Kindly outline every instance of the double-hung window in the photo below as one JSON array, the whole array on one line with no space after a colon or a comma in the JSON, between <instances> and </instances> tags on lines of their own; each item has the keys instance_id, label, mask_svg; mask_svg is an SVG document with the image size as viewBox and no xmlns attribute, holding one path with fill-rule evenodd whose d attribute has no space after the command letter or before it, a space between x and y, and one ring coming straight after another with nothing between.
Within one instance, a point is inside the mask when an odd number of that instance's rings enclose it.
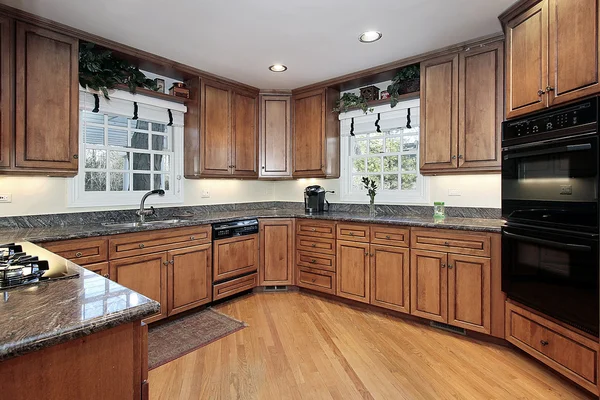
<instances>
[{"instance_id":1,"label":"double-hung window","mask_svg":"<svg viewBox=\"0 0 600 400\"><path fill-rule=\"evenodd\" d=\"M394 109L387 106L377 107L374 112L366 115L359 111L340 114L342 138L342 150L341 197L343 201L367 202L368 198L362 183L364 177L374 180L379 187L376 202L412 204L429 203L426 179L419 172L419 120L420 116L419 99L399 103Z\"/></svg>"},{"instance_id":2,"label":"double-hung window","mask_svg":"<svg viewBox=\"0 0 600 400\"><path fill-rule=\"evenodd\" d=\"M149 104L130 101L128 92L122 95L126 100L112 94L110 102L102 99L98 112L93 111L95 103L93 97L88 92L81 92L80 117L80 150L79 173L72 181L69 187L71 206L131 205L138 204L144 192L162 188L167 194L163 197L152 198L154 203L179 203L183 202L182 165L183 106L153 99L148 99ZM167 107L179 107L179 111ZM141 96L134 96L138 101ZM137 108L137 119L135 114Z\"/></svg>"}]
</instances>

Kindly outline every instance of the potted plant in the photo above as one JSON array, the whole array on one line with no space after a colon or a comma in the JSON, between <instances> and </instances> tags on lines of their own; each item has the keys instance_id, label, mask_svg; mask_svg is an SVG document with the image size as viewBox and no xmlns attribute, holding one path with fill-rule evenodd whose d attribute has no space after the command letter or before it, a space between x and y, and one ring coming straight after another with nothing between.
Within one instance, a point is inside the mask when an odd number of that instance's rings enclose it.
<instances>
[{"instance_id":1,"label":"potted plant","mask_svg":"<svg viewBox=\"0 0 600 400\"><path fill-rule=\"evenodd\" d=\"M391 85L389 85L387 89L390 96L390 104L392 108L396 106L399 100L398 96L408 93L416 92L420 90L420 67L417 63L403 68L395 75Z\"/></svg>"},{"instance_id":2,"label":"potted plant","mask_svg":"<svg viewBox=\"0 0 600 400\"><path fill-rule=\"evenodd\" d=\"M368 101L364 97L351 93L344 93L336 102L335 106L331 112L346 113L350 108L358 107L366 114L369 112L373 112L373 108L369 108Z\"/></svg>"},{"instance_id":3,"label":"potted plant","mask_svg":"<svg viewBox=\"0 0 600 400\"><path fill-rule=\"evenodd\" d=\"M362 182L364 187L367 191L367 195L370 197L369 212L371 216L375 216L375 203L374 203L377 192L376 192L378 188L376 183L374 180L367 177L363 177Z\"/></svg>"},{"instance_id":4,"label":"potted plant","mask_svg":"<svg viewBox=\"0 0 600 400\"><path fill-rule=\"evenodd\" d=\"M141 87L156 91L158 90L158 86L155 81L147 78L144 73L139 70L139 68L124 60L118 58L113 55L112 51L99 47L92 43L81 42L79 49L79 82L82 87L102 92L105 98L110 100L108 91L115 88L120 84L127 85L131 93L135 94L137 88Z\"/></svg>"}]
</instances>

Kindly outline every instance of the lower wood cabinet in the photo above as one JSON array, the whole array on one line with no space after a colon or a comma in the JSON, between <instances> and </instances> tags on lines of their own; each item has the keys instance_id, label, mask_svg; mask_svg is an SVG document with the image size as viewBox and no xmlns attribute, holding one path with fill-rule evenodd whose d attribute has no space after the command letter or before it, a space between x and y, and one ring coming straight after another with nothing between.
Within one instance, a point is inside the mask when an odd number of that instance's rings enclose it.
<instances>
[{"instance_id":1,"label":"lower wood cabinet","mask_svg":"<svg viewBox=\"0 0 600 400\"><path fill-rule=\"evenodd\" d=\"M292 219L268 219L260 221L260 253L259 286L282 285L289 285L293 284L294 230Z\"/></svg>"},{"instance_id":2,"label":"lower wood cabinet","mask_svg":"<svg viewBox=\"0 0 600 400\"><path fill-rule=\"evenodd\" d=\"M337 241L337 289L336 293L338 296L366 303L370 303L370 275L369 244L367 243L344 241Z\"/></svg>"},{"instance_id":3,"label":"lower wood cabinet","mask_svg":"<svg viewBox=\"0 0 600 400\"><path fill-rule=\"evenodd\" d=\"M370 249L370 304L406 313L410 313L410 262L409 249L397 247L377 245L371 244Z\"/></svg>"},{"instance_id":4,"label":"lower wood cabinet","mask_svg":"<svg viewBox=\"0 0 600 400\"><path fill-rule=\"evenodd\" d=\"M418 250L412 249L411 262L411 314L421 317L440 322L447 322L447 277L446 268L448 257L446 253L442 253Z\"/></svg>"},{"instance_id":5,"label":"lower wood cabinet","mask_svg":"<svg viewBox=\"0 0 600 400\"><path fill-rule=\"evenodd\" d=\"M160 312L143 321L147 323L153 322L166 317L168 313L167 300L167 272L168 260L166 252L162 252L153 254L138 256L110 262L110 275L112 280L126 287L160 303Z\"/></svg>"},{"instance_id":6,"label":"lower wood cabinet","mask_svg":"<svg viewBox=\"0 0 600 400\"><path fill-rule=\"evenodd\" d=\"M212 301L212 244L210 243L168 252L168 298L167 307L169 316L208 303Z\"/></svg>"},{"instance_id":7,"label":"lower wood cabinet","mask_svg":"<svg viewBox=\"0 0 600 400\"><path fill-rule=\"evenodd\" d=\"M217 282L236 277L248 273L257 271L259 264L259 239L257 234L238 237L234 237L213 242L214 249L213 260L213 282Z\"/></svg>"},{"instance_id":8,"label":"lower wood cabinet","mask_svg":"<svg viewBox=\"0 0 600 400\"><path fill-rule=\"evenodd\" d=\"M107 262L100 262L102 263L90 264L83 267L102 276L106 278L110 278L109 267L109 263Z\"/></svg>"},{"instance_id":9,"label":"lower wood cabinet","mask_svg":"<svg viewBox=\"0 0 600 400\"><path fill-rule=\"evenodd\" d=\"M298 273L296 282L299 287L307 288L313 290L335 295L336 293L336 274L333 272L315 268L299 267L298 269Z\"/></svg>"}]
</instances>

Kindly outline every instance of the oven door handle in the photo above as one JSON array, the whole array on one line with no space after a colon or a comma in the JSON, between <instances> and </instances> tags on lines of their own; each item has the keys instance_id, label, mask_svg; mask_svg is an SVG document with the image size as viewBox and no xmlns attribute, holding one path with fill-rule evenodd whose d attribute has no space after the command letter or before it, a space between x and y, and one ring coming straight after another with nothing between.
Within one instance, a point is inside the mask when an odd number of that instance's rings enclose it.
<instances>
[{"instance_id":1,"label":"oven door handle","mask_svg":"<svg viewBox=\"0 0 600 400\"><path fill-rule=\"evenodd\" d=\"M557 242L549 240L536 238L517 234L510 233L505 231L503 235L509 238L525 241L538 244L551 246L557 248L581 252L587 252L591 251L591 246L566 243Z\"/></svg>"},{"instance_id":2,"label":"oven door handle","mask_svg":"<svg viewBox=\"0 0 600 400\"><path fill-rule=\"evenodd\" d=\"M589 150L593 147L591 143L586 144L569 145L543 150L539 150L519 153L509 154L504 156L504 160L519 158L529 157L543 155L562 153L569 152Z\"/></svg>"}]
</instances>

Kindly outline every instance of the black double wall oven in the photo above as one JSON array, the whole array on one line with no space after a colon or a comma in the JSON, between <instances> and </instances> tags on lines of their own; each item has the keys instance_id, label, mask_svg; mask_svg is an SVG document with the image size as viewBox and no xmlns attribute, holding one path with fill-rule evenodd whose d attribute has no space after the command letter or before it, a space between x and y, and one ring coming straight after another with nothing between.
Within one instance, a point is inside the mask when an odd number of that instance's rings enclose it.
<instances>
[{"instance_id":1,"label":"black double wall oven","mask_svg":"<svg viewBox=\"0 0 600 400\"><path fill-rule=\"evenodd\" d=\"M599 217L598 209L599 163L599 117L598 98L592 98L573 105L503 123L502 158L502 213L507 222L502 231L502 287L508 297L566 323L597 336L599 328Z\"/></svg>"}]
</instances>

